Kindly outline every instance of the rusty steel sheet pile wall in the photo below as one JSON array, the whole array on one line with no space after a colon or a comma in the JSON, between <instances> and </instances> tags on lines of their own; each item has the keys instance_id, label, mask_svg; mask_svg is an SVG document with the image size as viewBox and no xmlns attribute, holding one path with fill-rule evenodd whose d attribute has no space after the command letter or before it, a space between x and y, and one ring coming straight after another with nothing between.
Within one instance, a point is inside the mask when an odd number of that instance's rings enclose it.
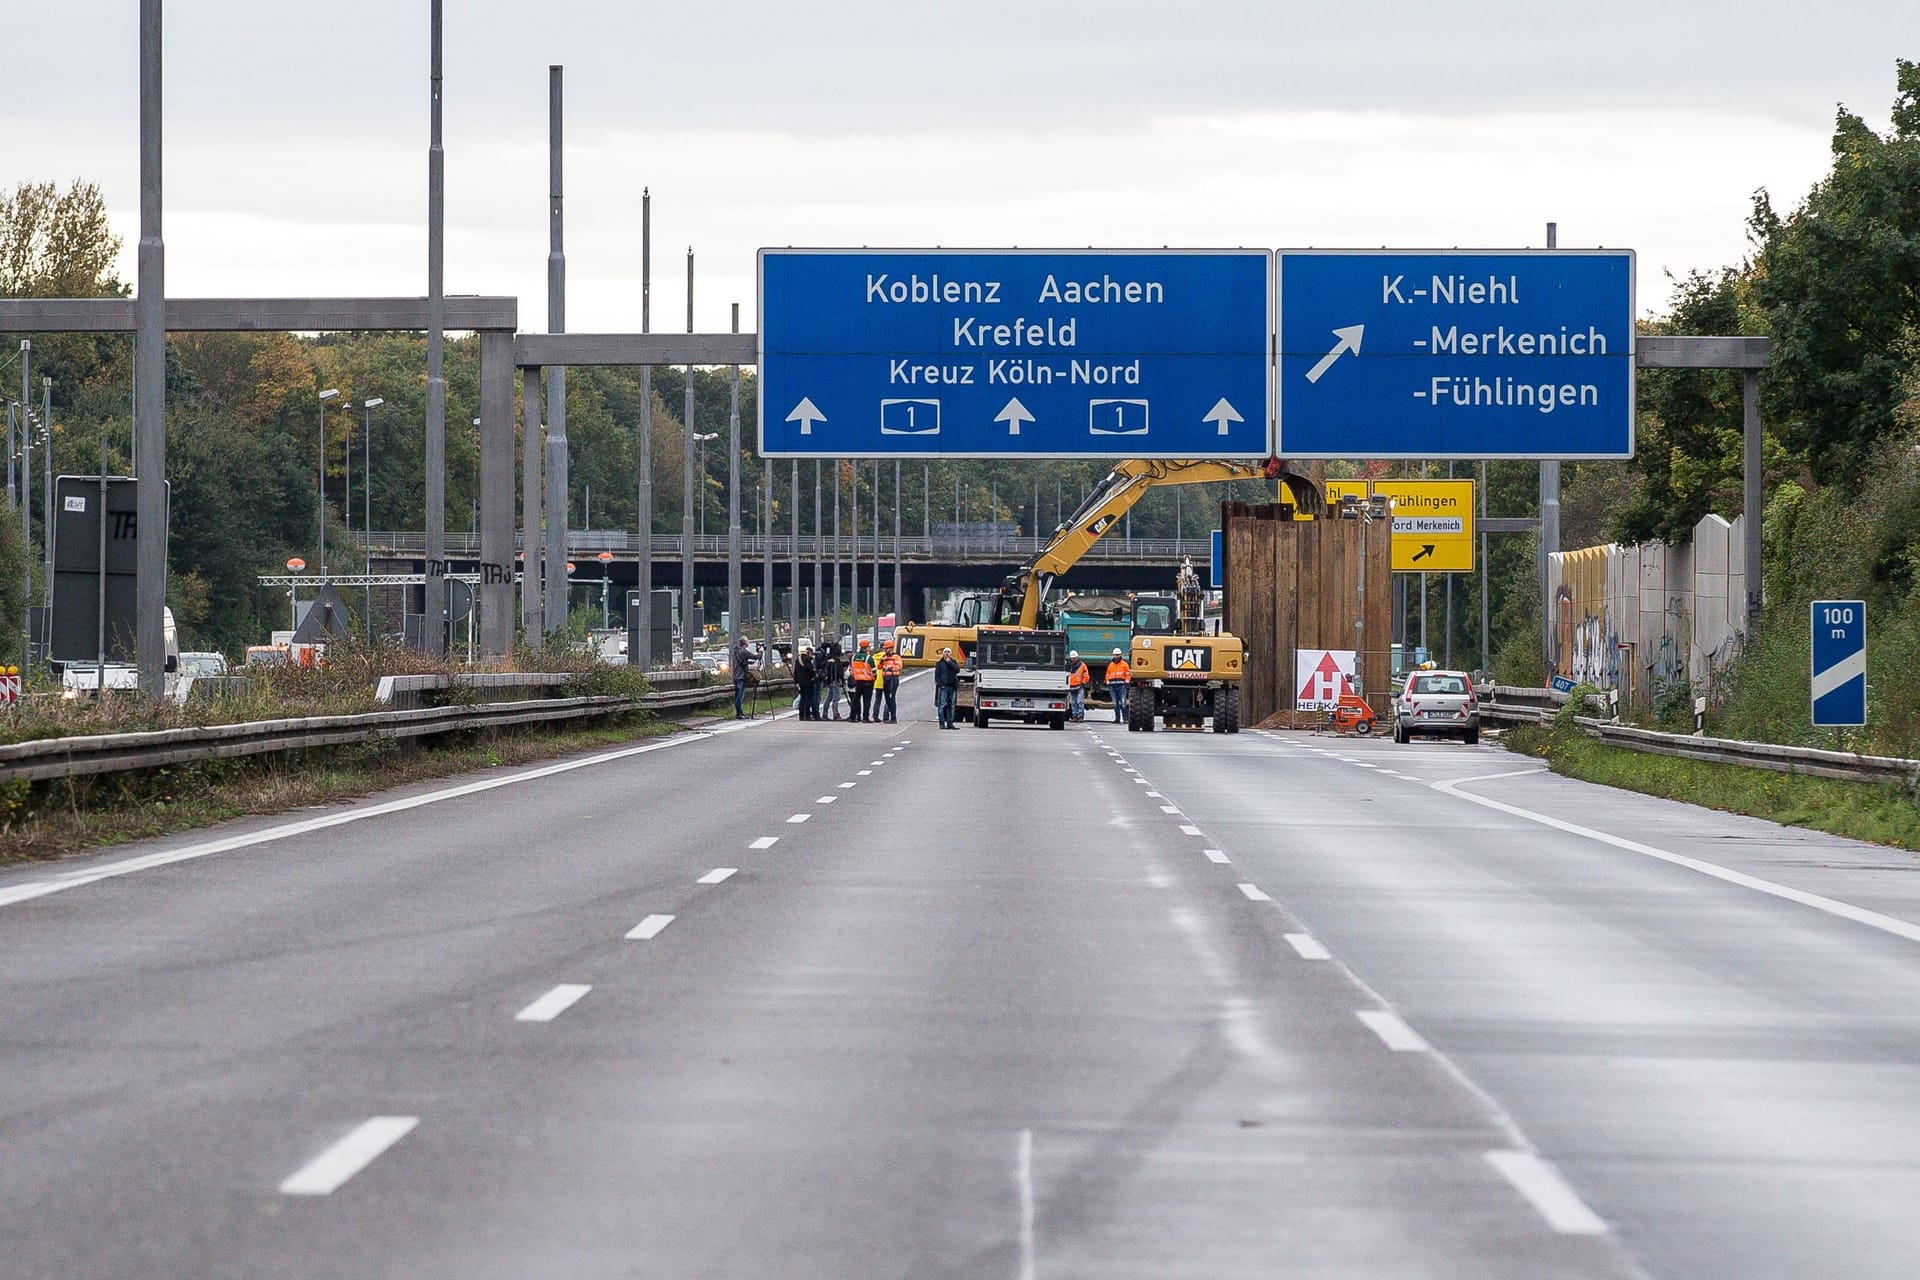
<instances>
[{"instance_id":1,"label":"rusty steel sheet pile wall","mask_svg":"<svg viewBox=\"0 0 1920 1280\"><path fill-rule=\"evenodd\" d=\"M1224 626L1247 646L1242 696L1244 722L1254 724L1294 707L1295 652L1300 649L1358 649L1358 676L1365 696L1379 714L1387 712L1391 655L1390 538L1387 524L1338 519L1292 520L1290 506L1223 503L1222 512L1226 559ZM1355 632L1361 606L1360 577L1364 546L1366 576L1364 626Z\"/></svg>"}]
</instances>

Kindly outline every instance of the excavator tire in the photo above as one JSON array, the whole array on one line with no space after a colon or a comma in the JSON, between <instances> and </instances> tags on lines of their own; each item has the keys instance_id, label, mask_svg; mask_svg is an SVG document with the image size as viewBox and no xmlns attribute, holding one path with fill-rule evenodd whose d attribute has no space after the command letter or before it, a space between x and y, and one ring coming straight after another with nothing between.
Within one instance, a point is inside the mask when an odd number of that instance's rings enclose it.
<instances>
[{"instance_id":1,"label":"excavator tire","mask_svg":"<svg viewBox=\"0 0 1920 1280\"><path fill-rule=\"evenodd\" d=\"M1137 689L1130 701L1128 727L1130 731L1152 732L1154 727L1153 696L1151 690Z\"/></svg>"},{"instance_id":2,"label":"excavator tire","mask_svg":"<svg viewBox=\"0 0 1920 1280\"><path fill-rule=\"evenodd\" d=\"M1221 690L1215 704L1213 728L1216 733L1229 734L1239 733L1240 727L1240 688L1236 685L1229 685Z\"/></svg>"}]
</instances>

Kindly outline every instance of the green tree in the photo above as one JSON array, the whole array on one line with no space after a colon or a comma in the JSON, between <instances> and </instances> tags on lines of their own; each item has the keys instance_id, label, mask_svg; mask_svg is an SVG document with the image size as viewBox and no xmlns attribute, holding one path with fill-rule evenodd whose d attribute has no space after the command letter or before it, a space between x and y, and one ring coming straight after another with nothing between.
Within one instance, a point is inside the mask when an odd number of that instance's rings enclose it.
<instances>
[{"instance_id":1,"label":"green tree","mask_svg":"<svg viewBox=\"0 0 1920 1280\"><path fill-rule=\"evenodd\" d=\"M1773 338L1769 412L1787 449L1805 458L1813 478L1822 483L1856 481L1874 455L1874 445L1894 431L1901 405L1911 396L1912 372L1920 355L1920 64L1900 60L1890 134L1881 138L1854 113L1840 109L1832 142L1833 167L1800 207L1782 218L1764 190L1757 195L1749 227L1761 248L1754 264L1754 293Z\"/></svg>"}]
</instances>

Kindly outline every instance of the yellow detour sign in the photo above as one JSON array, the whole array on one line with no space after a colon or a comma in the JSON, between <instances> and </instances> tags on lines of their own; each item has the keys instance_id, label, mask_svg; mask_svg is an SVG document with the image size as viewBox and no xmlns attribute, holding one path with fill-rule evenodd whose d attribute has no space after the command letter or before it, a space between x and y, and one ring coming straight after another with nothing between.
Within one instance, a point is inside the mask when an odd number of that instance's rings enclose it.
<instances>
[{"instance_id":1,"label":"yellow detour sign","mask_svg":"<svg viewBox=\"0 0 1920 1280\"><path fill-rule=\"evenodd\" d=\"M1378 479L1371 482L1371 496L1385 496L1393 501L1392 569L1397 572L1472 572L1475 566L1474 481L1470 479ZM1330 509L1345 494L1368 497L1368 482L1361 480L1328 480L1325 488Z\"/></svg>"}]
</instances>

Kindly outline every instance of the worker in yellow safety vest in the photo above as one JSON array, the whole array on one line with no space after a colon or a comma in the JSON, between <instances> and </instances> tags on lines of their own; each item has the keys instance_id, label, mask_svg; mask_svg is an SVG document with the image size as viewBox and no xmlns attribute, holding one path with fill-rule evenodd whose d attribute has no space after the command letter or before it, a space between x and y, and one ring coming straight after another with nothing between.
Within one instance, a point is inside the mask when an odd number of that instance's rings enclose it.
<instances>
[{"instance_id":1,"label":"worker in yellow safety vest","mask_svg":"<svg viewBox=\"0 0 1920 1280\"><path fill-rule=\"evenodd\" d=\"M1130 665L1121 649L1114 647L1105 675L1105 680L1113 705L1115 723L1123 722L1127 719L1131 674Z\"/></svg>"},{"instance_id":2,"label":"worker in yellow safety vest","mask_svg":"<svg viewBox=\"0 0 1920 1280\"><path fill-rule=\"evenodd\" d=\"M1087 687L1091 679L1089 668L1074 649L1068 655L1069 718L1075 721L1084 721L1084 703Z\"/></svg>"},{"instance_id":3,"label":"worker in yellow safety vest","mask_svg":"<svg viewBox=\"0 0 1920 1280\"><path fill-rule=\"evenodd\" d=\"M884 722L897 724L897 699L898 687L905 663L896 650L896 644L892 639L883 643L883 651L879 658L880 683L876 686L884 695Z\"/></svg>"}]
</instances>

